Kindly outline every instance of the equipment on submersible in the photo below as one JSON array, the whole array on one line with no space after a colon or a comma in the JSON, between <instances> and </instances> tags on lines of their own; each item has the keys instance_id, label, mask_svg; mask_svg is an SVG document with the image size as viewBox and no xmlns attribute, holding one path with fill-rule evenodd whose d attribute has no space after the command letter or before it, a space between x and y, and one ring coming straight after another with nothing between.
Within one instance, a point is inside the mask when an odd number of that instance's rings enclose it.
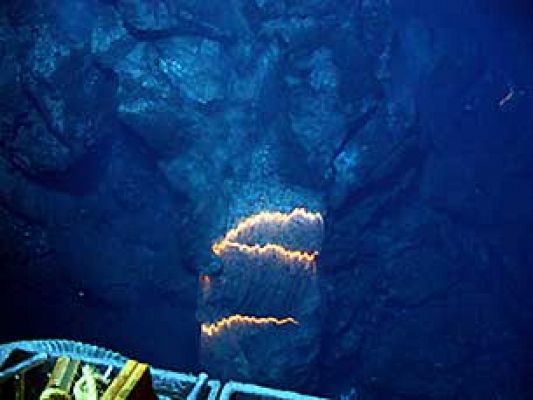
<instances>
[{"instance_id":1,"label":"equipment on submersible","mask_svg":"<svg viewBox=\"0 0 533 400\"><path fill-rule=\"evenodd\" d=\"M219 380L211 379L204 373L195 375L154 368L147 364L127 358L117 353L99 347L66 340L38 340L17 342L0 345L0 399L5 400L176 400L207 400L254 399L323 400L317 397L252 384L229 381L224 383Z\"/></svg>"}]
</instances>

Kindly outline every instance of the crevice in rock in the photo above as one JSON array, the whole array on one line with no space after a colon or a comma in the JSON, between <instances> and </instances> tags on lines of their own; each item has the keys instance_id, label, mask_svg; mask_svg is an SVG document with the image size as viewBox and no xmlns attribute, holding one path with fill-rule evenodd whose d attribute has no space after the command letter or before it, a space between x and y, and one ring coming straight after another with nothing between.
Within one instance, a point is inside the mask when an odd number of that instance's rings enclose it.
<instances>
[{"instance_id":1,"label":"crevice in rock","mask_svg":"<svg viewBox=\"0 0 533 400\"><path fill-rule=\"evenodd\" d=\"M21 89L25 97L37 113L41 118L45 125L47 130L62 146L71 151L72 151L72 146L63 137L53 126L49 113L44 109L39 100L34 94L32 90L28 85L22 75L19 77Z\"/></svg>"},{"instance_id":2,"label":"crevice in rock","mask_svg":"<svg viewBox=\"0 0 533 400\"><path fill-rule=\"evenodd\" d=\"M329 166L332 172L332 178L333 182L337 173L335 166L335 161L338 157L357 134L365 128L377 111L379 106L373 105L370 109L363 113L361 116L353 117L347 121L347 128L346 133L344 137L338 147L334 152L330 161Z\"/></svg>"},{"instance_id":3,"label":"crevice in rock","mask_svg":"<svg viewBox=\"0 0 533 400\"><path fill-rule=\"evenodd\" d=\"M229 34L210 24L195 20L192 15L181 11L180 16L174 16L178 21L175 26L164 29L141 29L136 27L128 21L122 18L123 25L127 32L135 39L139 41L155 41L180 36L195 36L207 38L230 46L236 39L233 35Z\"/></svg>"}]
</instances>

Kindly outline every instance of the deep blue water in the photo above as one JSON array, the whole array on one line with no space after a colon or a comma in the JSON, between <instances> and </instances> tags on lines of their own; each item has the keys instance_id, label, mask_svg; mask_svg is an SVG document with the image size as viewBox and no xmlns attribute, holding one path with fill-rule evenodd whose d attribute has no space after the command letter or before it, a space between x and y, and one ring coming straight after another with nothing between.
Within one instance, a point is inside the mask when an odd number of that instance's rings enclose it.
<instances>
[{"instance_id":1,"label":"deep blue water","mask_svg":"<svg viewBox=\"0 0 533 400\"><path fill-rule=\"evenodd\" d=\"M0 342L40 338L63 338L101 345L161 367L192 372L206 371L214 378L249 381L326 396L356 399L532 399L533 393L533 6L530 1L342 0L11 0L0 3ZM299 324L233 325L211 338L200 327L234 314L295 319ZM219 253L211 247L242 220L261 212L286 213L247 230L232 249ZM310 264L282 254L267 243L318 256ZM322 215L324 225L304 216L282 222L297 207ZM244 248L256 244L264 250Z\"/></svg>"}]
</instances>

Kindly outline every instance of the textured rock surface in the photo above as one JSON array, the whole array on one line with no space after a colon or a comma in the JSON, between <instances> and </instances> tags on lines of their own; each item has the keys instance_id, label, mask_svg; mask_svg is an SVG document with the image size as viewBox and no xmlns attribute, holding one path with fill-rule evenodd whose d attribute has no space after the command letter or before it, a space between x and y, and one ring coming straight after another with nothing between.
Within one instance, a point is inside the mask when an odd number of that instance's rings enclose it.
<instances>
[{"instance_id":1,"label":"textured rock surface","mask_svg":"<svg viewBox=\"0 0 533 400\"><path fill-rule=\"evenodd\" d=\"M533 355L527 344L533 328L531 233L533 223L532 98L530 9L519 1L506 7L474 1L460 2L268 0L215 2L132 0L21 0L0 3L0 257L2 269L1 311L12 323L0 332L1 341L43 337L66 337L100 345L165 366L181 369L197 367L199 321L238 311L213 302L208 312L197 308L199 274L224 277L224 264L210 252L211 245L240 219L264 209L288 210L301 206L325 212L325 242L316 268L323 323L299 330L309 346L299 354L295 336L286 335L294 365L314 364L306 380L295 380L293 389L333 395L353 392L366 399L531 398ZM239 369L238 377L275 383L279 376L264 378L262 369ZM246 292L235 277L231 304L245 305ZM271 354L274 365L283 365L284 355ZM275 275L263 277L266 289L274 283ZM259 301L248 309L269 305Z\"/></svg>"},{"instance_id":2,"label":"textured rock surface","mask_svg":"<svg viewBox=\"0 0 533 400\"><path fill-rule=\"evenodd\" d=\"M201 363L203 367L224 379L248 380L251 376L259 383L284 387L307 386L308 390L315 391L319 367L318 360L320 345L322 314L321 294L316 274L316 263L312 255L320 251L323 238L323 220L319 214L308 214L299 209L287 214L254 214L227 233L223 240L216 243L214 252L220 257L223 263L222 271L215 277L203 276L198 315L202 324L201 353ZM204 331L205 324L220 321L233 315L241 315L262 318L292 319L290 324L275 325L271 323L260 325L237 322L213 333ZM260 250L253 247L268 244L280 247Z\"/></svg>"}]
</instances>

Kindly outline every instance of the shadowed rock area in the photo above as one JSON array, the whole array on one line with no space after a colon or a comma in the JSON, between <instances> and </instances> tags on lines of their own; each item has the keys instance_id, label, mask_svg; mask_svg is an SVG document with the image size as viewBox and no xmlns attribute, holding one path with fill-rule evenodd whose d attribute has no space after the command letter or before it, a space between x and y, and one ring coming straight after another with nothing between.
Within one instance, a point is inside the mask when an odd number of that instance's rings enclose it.
<instances>
[{"instance_id":1,"label":"shadowed rock area","mask_svg":"<svg viewBox=\"0 0 533 400\"><path fill-rule=\"evenodd\" d=\"M533 301L529 293L533 280L533 113L532 6L518 0L501 5L476 0L441 2L410 0L231 0L223 2L130 0L17 0L0 3L0 214L1 316L0 341L60 337L97 344L157 365L184 371L200 370L200 325L234 313L298 312L304 317L295 336L287 325L280 330L241 331L227 339L241 353L220 351L214 358L224 366L213 373L326 396L360 399L527 399L533 397L532 368ZM298 207L322 213L325 222L324 239L311 285L298 287L296 275L282 280L270 261L251 261L240 254L229 261L213 254L210 247L241 220L264 209L286 212ZM207 301L200 277L213 283L228 279Z\"/></svg>"}]
</instances>

